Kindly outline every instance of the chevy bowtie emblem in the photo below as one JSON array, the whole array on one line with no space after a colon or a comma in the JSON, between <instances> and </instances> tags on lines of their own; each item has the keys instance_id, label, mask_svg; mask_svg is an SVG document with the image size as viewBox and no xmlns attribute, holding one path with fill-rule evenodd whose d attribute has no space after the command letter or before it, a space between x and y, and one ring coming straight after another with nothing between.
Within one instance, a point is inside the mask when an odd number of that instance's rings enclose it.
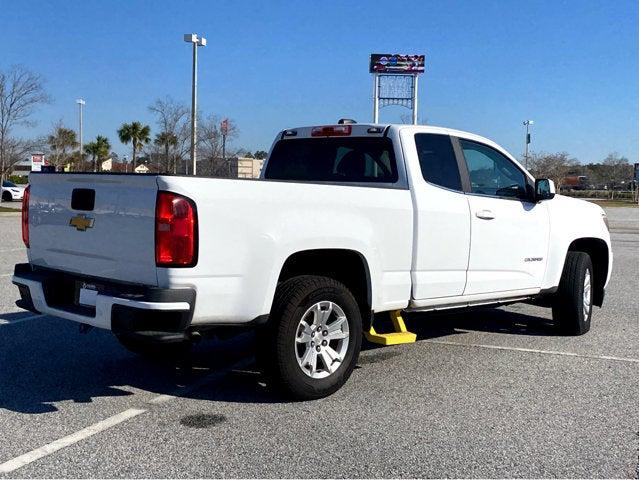
<instances>
[{"instance_id":1,"label":"chevy bowtie emblem","mask_svg":"<svg viewBox=\"0 0 639 480\"><path fill-rule=\"evenodd\" d=\"M80 214L70 219L69 226L75 227L79 231L85 231L89 228L92 228L94 223L94 219L86 216L85 214Z\"/></svg>"}]
</instances>

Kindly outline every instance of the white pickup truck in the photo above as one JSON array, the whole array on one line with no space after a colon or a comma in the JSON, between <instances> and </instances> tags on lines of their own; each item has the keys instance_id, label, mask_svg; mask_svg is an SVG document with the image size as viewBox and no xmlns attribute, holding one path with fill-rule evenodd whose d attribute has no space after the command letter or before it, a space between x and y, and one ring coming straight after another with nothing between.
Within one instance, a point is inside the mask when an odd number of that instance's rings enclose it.
<instances>
[{"instance_id":1,"label":"white pickup truck","mask_svg":"<svg viewBox=\"0 0 639 480\"><path fill-rule=\"evenodd\" d=\"M335 392L348 378L357 362L363 335L393 343L392 334L377 333L372 322L380 312L423 311L532 301L552 308L554 321L564 334L579 335L589 331L593 305L601 306L613 263L606 215L599 206L555 194L553 182L534 178L500 146L477 135L438 127L339 123L335 125L287 129L278 134L258 181L164 175L57 173L33 173L24 200L22 226L29 263L16 265L13 282L20 289L19 307L113 331L125 346L140 353L185 345L204 333L234 327L258 327L258 349L276 382L296 398L317 398ZM405 329L394 313L400 341L405 340Z\"/></svg>"}]
</instances>

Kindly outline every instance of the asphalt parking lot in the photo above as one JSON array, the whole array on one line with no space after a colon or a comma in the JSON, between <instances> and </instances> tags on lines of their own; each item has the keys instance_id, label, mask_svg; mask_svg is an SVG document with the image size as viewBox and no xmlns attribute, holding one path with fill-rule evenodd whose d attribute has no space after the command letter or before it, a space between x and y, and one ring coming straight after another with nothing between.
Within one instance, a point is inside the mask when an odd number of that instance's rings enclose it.
<instances>
[{"instance_id":1,"label":"asphalt parking lot","mask_svg":"<svg viewBox=\"0 0 639 480\"><path fill-rule=\"evenodd\" d=\"M586 477L639 477L639 446L639 208L609 208L616 265L603 309L596 309L592 331L583 337L557 337L547 309L524 305L459 314L413 315L407 325L419 335L416 344L382 348L367 347L349 383L334 396L315 402L291 403L266 387L253 369L251 334L223 342L205 340L196 347L191 358L178 364L150 362L125 351L109 333L97 329L82 335L75 323L20 311L14 304L18 292L9 280L14 263L26 260L20 237L19 215L0 213L0 477Z\"/></svg>"}]
</instances>

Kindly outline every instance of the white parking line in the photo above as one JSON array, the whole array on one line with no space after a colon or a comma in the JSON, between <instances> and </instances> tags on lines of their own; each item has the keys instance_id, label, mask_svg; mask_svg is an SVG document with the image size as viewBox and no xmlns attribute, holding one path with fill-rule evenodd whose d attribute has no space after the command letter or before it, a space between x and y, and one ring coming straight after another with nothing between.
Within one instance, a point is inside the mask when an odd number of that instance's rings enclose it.
<instances>
[{"instance_id":1,"label":"white parking line","mask_svg":"<svg viewBox=\"0 0 639 480\"><path fill-rule=\"evenodd\" d=\"M24 466L64 448L79 442L98 433L146 412L144 409L136 409L132 408L124 411L67 436L61 438L41 447L10 460L4 463L0 464L0 473L7 473L12 472Z\"/></svg>"},{"instance_id":2,"label":"white parking line","mask_svg":"<svg viewBox=\"0 0 639 480\"><path fill-rule=\"evenodd\" d=\"M511 347L483 344L464 343L440 340L424 340L425 343L430 343L446 345L471 347L491 349L495 350L516 351L530 353L553 355L576 357L594 359L615 361L633 363L639 363L639 359L622 357L609 356L601 355L603 356L558 351Z\"/></svg>"},{"instance_id":3,"label":"white parking line","mask_svg":"<svg viewBox=\"0 0 639 480\"><path fill-rule=\"evenodd\" d=\"M30 316L21 318L14 320L5 320L1 318L0 319L0 326L5 325L12 325L32 320L43 317L45 315L41 314L37 314Z\"/></svg>"},{"instance_id":4,"label":"white parking line","mask_svg":"<svg viewBox=\"0 0 639 480\"><path fill-rule=\"evenodd\" d=\"M124 422L148 411L142 408L131 408L76 432L0 464L0 473L7 473L12 472L33 462L56 452ZM253 358L245 358L219 371L209 374L193 383L180 388L170 395L158 395L146 403L151 404L162 404L186 394L211 382L221 380L227 374L237 368L244 368L253 362Z\"/></svg>"}]
</instances>

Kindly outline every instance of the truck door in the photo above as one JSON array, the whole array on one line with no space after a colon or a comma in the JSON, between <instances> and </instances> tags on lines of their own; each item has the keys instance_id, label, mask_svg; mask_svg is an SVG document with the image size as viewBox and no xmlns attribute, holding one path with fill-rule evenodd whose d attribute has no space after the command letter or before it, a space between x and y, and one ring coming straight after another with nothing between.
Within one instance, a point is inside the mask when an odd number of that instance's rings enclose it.
<instances>
[{"instance_id":1,"label":"truck door","mask_svg":"<svg viewBox=\"0 0 639 480\"><path fill-rule=\"evenodd\" d=\"M529 181L522 170L504 154L485 144L464 139L459 139L467 167L470 184L470 190L467 195L470 207L472 233L467 281L464 295L478 294L539 288L545 271L549 238L549 218L546 204L531 202Z\"/></svg>"},{"instance_id":2,"label":"truck door","mask_svg":"<svg viewBox=\"0 0 639 480\"><path fill-rule=\"evenodd\" d=\"M468 201L463 191L458 162L450 136L445 134L417 133L413 130L402 131L402 142L411 173L415 221L413 262L412 267L412 295L414 300L420 300L456 296L462 295L465 287L470 245L470 217Z\"/></svg>"}]
</instances>

